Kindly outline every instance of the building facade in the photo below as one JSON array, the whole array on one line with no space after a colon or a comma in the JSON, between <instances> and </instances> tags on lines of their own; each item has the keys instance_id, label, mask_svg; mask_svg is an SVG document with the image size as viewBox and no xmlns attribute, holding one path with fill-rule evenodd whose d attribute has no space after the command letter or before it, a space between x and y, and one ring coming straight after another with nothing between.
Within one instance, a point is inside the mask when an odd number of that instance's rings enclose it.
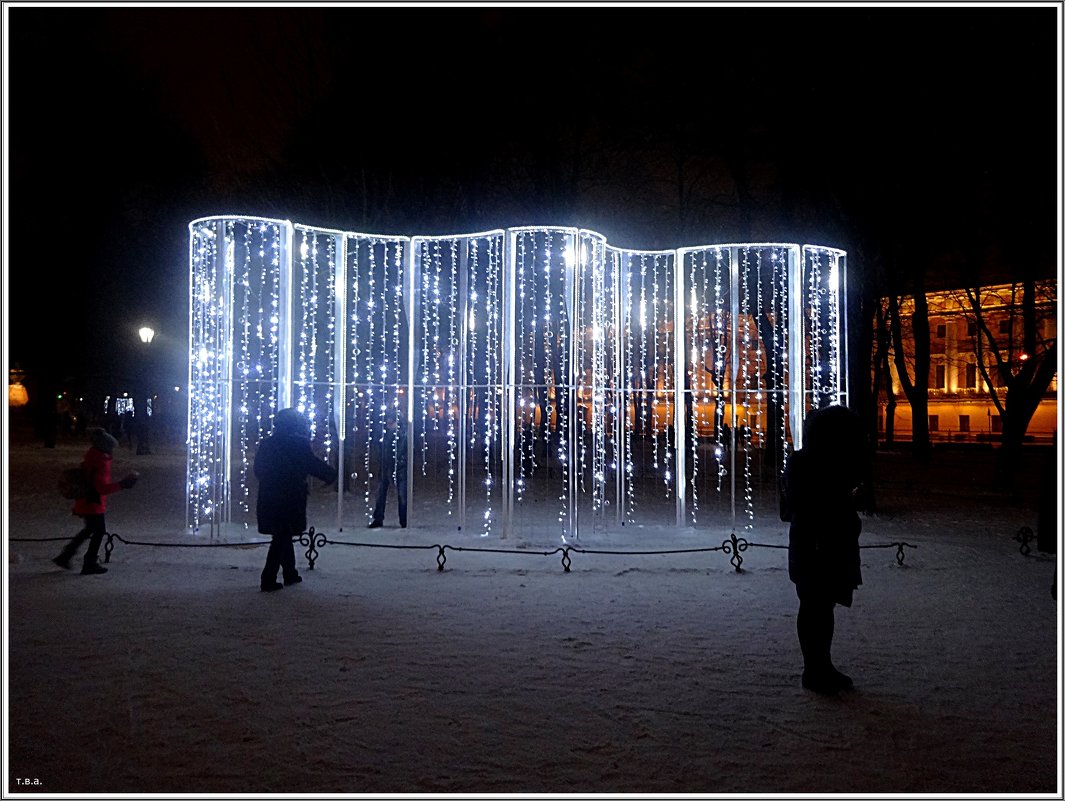
<instances>
[{"instance_id":1,"label":"building facade","mask_svg":"<svg viewBox=\"0 0 1065 801\"><path fill-rule=\"evenodd\" d=\"M1006 377L1028 359L1040 357L1057 337L1057 282L1052 280L1034 282L1035 301L1025 308L1025 285L1018 283L1002 284L968 291L963 289L927 293L930 344L928 424L931 442L997 442L1002 432L1001 405L1005 403ZM887 355L890 386L884 381L879 393L878 428L881 440L912 440L912 411L904 393L895 362L893 345ZM1029 425L1025 442L1052 443L1057 427L1057 401L1058 375L1054 376ZM913 298L908 296L900 300L903 347L907 368L912 376L914 367ZM1025 345L1025 314L1034 314L1034 343ZM886 319L887 299L882 302Z\"/></svg>"}]
</instances>

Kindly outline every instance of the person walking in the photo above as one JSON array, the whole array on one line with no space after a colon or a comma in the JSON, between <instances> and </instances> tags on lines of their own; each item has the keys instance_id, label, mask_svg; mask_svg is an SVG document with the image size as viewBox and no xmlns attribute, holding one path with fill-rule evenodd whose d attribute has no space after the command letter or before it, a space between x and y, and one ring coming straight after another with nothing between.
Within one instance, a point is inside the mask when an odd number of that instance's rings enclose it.
<instances>
[{"instance_id":1,"label":"person walking","mask_svg":"<svg viewBox=\"0 0 1065 801\"><path fill-rule=\"evenodd\" d=\"M834 666L831 656L835 605L852 606L854 590L862 584L859 544L861 521L857 512L861 479L869 473L865 468L868 455L863 428L857 415L846 406L834 405L811 412L804 427L803 447L791 455L783 477L781 518L790 522L788 553L789 578L795 585L798 598L797 633L804 664L801 682L803 687L827 696L853 687L853 680Z\"/></svg>"},{"instance_id":2,"label":"person walking","mask_svg":"<svg viewBox=\"0 0 1065 801\"><path fill-rule=\"evenodd\" d=\"M296 568L292 537L303 533L306 527L307 497L309 492L306 479L310 474L327 483L335 481L338 473L331 465L315 456L311 447L309 423L304 415L294 408L285 408L275 414L273 433L262 442L255 457L253 471L258 480L257 511L258 532L272 537L259 587L267 593L303 581ZM283 584L277 581L278 570L282 570Z\"/></svg>"},{"instance_id":3,"label":"person walking","mask_svg":"<svg viewBox=\"0 0 1065 801\"><path fill-rule=\"evenodd\" d=\"M116 483L111 481L111 469L114 449L119 441L102 428L94 428L89 431L91 446L83 456L82 467L89 490L88 494L75 500L72 514L83 518L84 526L52 561L62 569L70 569L72 560L81 544L88 538L89 544L83 560L82 575L104 574L108 570L98 563L98 552L106 531L105 518L108 495L133 487L139 478L135 470Z\"/></svg>"},{"instance_id":4,"label":"person walking","mask_svg":"<svg viewBox=\"0 0 1065 801\"><path fill-rule=\"evenodd\" d=\"M400 424L397 413L389 416L386 422L386 429L380 440L380 449L379 462L381 471L373 517L367 528L378 528L383 525L389 488L392 484L396 485L398 504L398 515L400 526L405 529L407 525L407 442L406 423Z\"/></svg>"}]
</instances>

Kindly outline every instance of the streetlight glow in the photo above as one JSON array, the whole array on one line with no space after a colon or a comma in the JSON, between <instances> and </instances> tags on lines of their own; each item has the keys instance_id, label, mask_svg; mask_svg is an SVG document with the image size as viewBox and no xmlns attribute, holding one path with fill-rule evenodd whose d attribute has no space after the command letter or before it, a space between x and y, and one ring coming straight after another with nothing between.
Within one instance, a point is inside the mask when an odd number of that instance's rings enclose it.
<instances>
[{"instance_id":1,"label":"streetlight glow","mask_svg":"<svg viewBox=\"0 0 1065 801\"><path fill-rule=\"evenodd\" d=\"M139 329L138 333L142 342L146 344L150 344L155 336L155 332L152 328L145 326Z\"/></svg>"}]
</instances>

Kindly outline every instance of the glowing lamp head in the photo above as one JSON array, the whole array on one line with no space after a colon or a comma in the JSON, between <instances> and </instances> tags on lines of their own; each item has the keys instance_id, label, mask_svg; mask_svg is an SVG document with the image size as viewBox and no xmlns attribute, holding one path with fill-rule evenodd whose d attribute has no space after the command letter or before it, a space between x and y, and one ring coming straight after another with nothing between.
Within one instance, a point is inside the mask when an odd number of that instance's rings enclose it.
<instances>
[{"instance_id":1,"label":"glowing lamp head","mask_svg":"<svg viewBox=\"0 0 1065 801\"><path fill-rule=\"evenodd\" d=\"M139 329L138 334L141 341L145 344L150 344L154 338L156 332L148 326L144 326Z\"/></svg>"},{"instance_id":2,"label":"glowing lamp head","mask_svg":"<svg viewBox=\"0 0 1065 801\"><path fill-rule=\"evenodd\" d=\"M15 408L28 405L29 400L28 393L25 386L20 382L9 383L9 395L8 399L9 407Z\"/></svg>"}]
</instances>

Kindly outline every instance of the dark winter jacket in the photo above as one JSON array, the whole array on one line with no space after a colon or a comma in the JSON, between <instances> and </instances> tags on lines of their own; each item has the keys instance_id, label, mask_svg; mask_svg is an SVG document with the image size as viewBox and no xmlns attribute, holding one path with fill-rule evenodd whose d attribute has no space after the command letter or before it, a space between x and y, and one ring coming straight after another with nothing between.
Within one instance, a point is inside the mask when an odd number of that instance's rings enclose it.
<instances>
[{"instance_id":1,"label":"dark winter jacket","mask_svg":"<svg viewBox=\"0 0 1065 801\"><path fill-rule=\"evenodd\" d=\"M283 533L297 534L305 531L308 489L306 479L309 474L327 482L335 481L337 473L334 468L314 455L308 438L298 433L276 432L261 443L255 458L254 472L259 482L257 501L258 532L266 534Z\"/></svg>"},{"instance_id":2,"label":"dark winter jacket","mask_svg":"<svg viewBox=\"0 0 1065 801\"><path fill-rule=\"evenodd\" d=\"M72 514L80 516L106 514L106 496L115 493L123 488L120 483L112 481L111 476L112 455L92 446L86 453L83 459L82 468L89 477L89 482L93 490L88 496L76 500L73 507Z\"/></svg>"},{"instance_id":3,"label":"dark winter jacket","mask_svg":"<svg viewBox=\"0 0 1065 801\"><path fill-rule=\"evenodd\" d=\"M788 553L789 576L796 585L824 590L839 604L850 606L854 589L861 585L859 538L861 530L861 521L855 507L855 493L859 480L851 466L838 463L821 463L805 449L793 453L784 472L783 488L791 519Z\"/></svg>"}]
</instances>

